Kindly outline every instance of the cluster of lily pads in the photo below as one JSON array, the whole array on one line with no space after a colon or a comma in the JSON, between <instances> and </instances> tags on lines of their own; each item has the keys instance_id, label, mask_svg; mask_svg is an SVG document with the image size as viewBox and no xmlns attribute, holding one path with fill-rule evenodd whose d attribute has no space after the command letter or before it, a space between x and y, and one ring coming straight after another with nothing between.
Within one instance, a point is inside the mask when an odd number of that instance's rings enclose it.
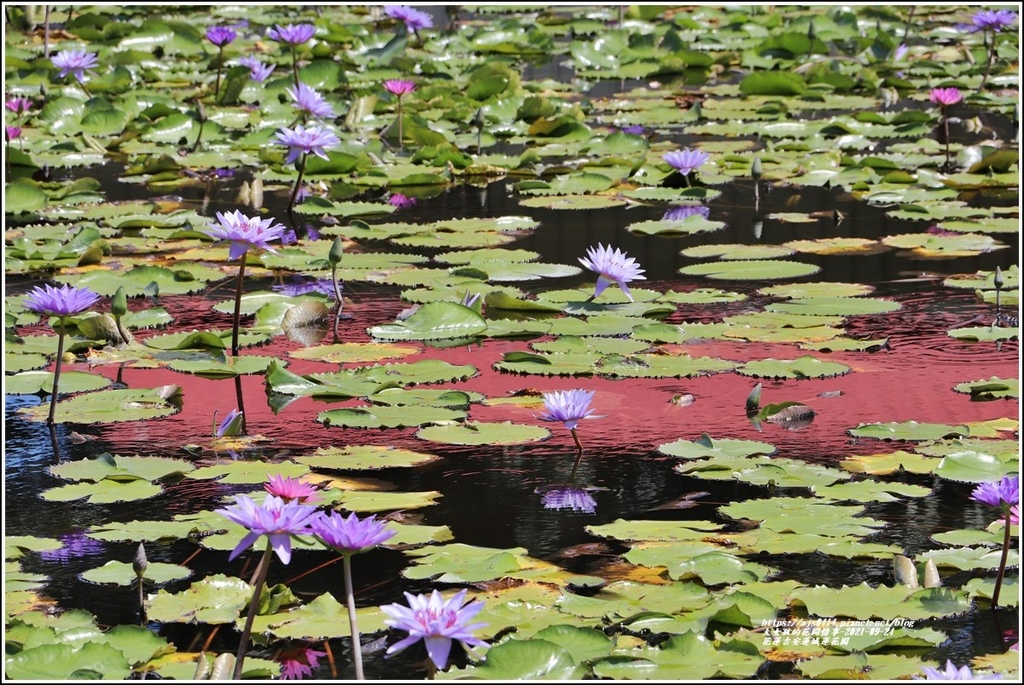
<instances>
[{"instance_id":1,"label":"cluster of lily pads","mask_svg":"<svg viewBox=\"0 0 1024 685\"><path fill-rule=\"evenodd\" d=\"M888 342L849 334L850 321L901 309L865 284L805 280L821 268L799 256L897 254L935 261L1009 251L1019 232L1019 158L1014 141L993 138L990 118L1015 119L1019 94L1016 13L963 8L650 6L529 9L498 5L449 7L449 26L413 6L91 7L31 16L38 6L14 9L6 56L5 271L37 287L5 298L5 393L48 396L50 402L18 411L24 420L98 426L171 417L186 400L179 385L115 389L94 367L160 368L212 380L261 374L275 414L301 397L340 404L316 415L328 443L335 429L410 428L425 445L526 445L551 437L540 422L564 423L577 447L573 472L584 455L593 379L667 379L729 374L793 382L858 372L827 353L872 354ZM176 678L339 676L332 648L346 637L353 670L361 678L360 634L388 633L391 654L424 641L427 674L438 679L753 679L780 662L804 678L905 678L1019 673L1014 650L936 669L920 658L950 637L927 621L1016 603L1018 422L1011 418L951 425L908 421L850 427L852 439L899 440L908 449L845 457L831 467L788 457L770 443L704 435L650 446L685 476L783 489L789 496L722 504L713 520L619 520L585 529L625 550L614 562L584 577L518 549L460 544L447 527L372 521L373 515L428 507L442 492L368 492L335 474L425 465L438 455L373 443L327 446L277 462L221 457L252 449L240 393L195 459L113 454L48 467L65 484L40 493L47 502L128 503L154 496L183 481L215 481L244 489L231 506L159 520L108 522L85 533L91 540L140 546L134 564L113 561L81 574L90 583L161 586L140 600L148 622L240 630L239 655L183 652L145 625L105 629L88 611L43 612L45 582L19 565L25 556L60 549L60 540L6 536L6 674L15 678L125 677L149 672ZM511 244L540 227L529 211L645 206L665 215L623 226L642 236L710 235L727 227L709 206L728 184L753 183L750 202L759 210L761 188L829 186L920 230L868 239L840 235L775 244L703 244L683 250L685 290L640 289L644 266L616 247L598 242L574 264L553 263ZM871 503L924 499L933 489L888 476L899 473L980 484L974 498L999 512L986 527L935 534L935 548L908 560L901 545L870 541L886 524L864 513ZM1003 267L943 279L996 309L990 324L949 330L957 341L1016 349L1019 272L1010 255ZM492 398L458 387L482 369L431 358L432 349L496 340L524 342L488 370L565 381L565 390ZM342 606L329 592L301 599L284 584L264 588L272 549L287 565L292 544L313 548L317 542L342 554L349 602ZM435 585L430 595L407 594L406 605L354 606L348 557L383 546L404 554L403 579ZM411 222L391 217L460 184L483 186L507 182L524 215ZM895 585L828 586L777 578L772 557L797 554L896 564ZM265 535L269 546L251 580L217 573L193 580L188 565L146 561L144 549L156 540L179 540L236 558ZM404 311L364 327L358 341L339 341L343 283L398 288ZM154 300L195 297L232 278L236 295L211 307L229 326L190 331ZM765 306L713 320L668 322L680 309L748 301L751 288L711 288L702 281L804 280L760 287L753 293ZM679 345L696 340L789 344L790 359L693 357ZM746 405L750 418L797 429L814 415L797 401L763 405L753 392ZM949 391L1016 404L1018 378L967 378ZM545 507L592 513L589 488L573 482L544 492ZM251 348L284 339L291 359L338 364L335 371L301 374ZM527 79L527 64L551 57L572 67L576 83ZM533 410L531 423L473 421L473 408L487 405ZM142 188L149 198L123 201L89 172L117 165L119 182ZM841 218L789 212L760 216L760 221L840 226ZM207 202L243 176L231 212L208 212ZM291 287L246 291L245 278L294 276ZM250 638L279 645L277 659L245 657ZM628 82L615 97L588 98L588 83ZM820 635L833 619L885 629ZM297 509L325 478L317 503L350 516ZM195 187L206 192L200 208L166 196ZM944 586L939 568L976 574L960 586ZM555 279L582 277L587 268L595 286L547 287ZM450 665L452 642L474 651ZM819 633L791 633L801 619Z\"/></svg>"}]
</instances>

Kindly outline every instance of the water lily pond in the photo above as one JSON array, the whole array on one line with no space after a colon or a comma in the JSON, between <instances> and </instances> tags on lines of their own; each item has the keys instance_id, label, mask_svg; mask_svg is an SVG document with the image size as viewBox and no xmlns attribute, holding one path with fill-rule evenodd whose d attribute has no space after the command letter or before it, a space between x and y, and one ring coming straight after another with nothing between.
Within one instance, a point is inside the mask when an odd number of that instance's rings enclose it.
<instances>
[{"instance_id":1,"label":"water lily pond","mask_svg":"<svg viewBox=\"0 0 1024 685\"><path fill-rule=\"evenodd\" d=\"M1019 675L1019 23L1010 6L158 5L5 7L5 676L10 679L439 679L534 680L892 679Z\"/></svg>"}]
</instances>

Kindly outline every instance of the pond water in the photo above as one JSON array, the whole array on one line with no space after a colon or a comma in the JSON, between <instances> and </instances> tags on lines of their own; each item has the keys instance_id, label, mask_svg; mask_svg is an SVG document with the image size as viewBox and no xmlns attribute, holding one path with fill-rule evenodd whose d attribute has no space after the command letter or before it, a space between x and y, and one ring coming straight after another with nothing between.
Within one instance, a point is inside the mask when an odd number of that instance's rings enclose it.
<instances>
[{"instance_id":1,"label":"pond water","mask_svg":"<svg viewBox=\"0 0 1024 685\"><path fill-rule=\"evenodd\" d=\"M576 266L588 247L601 243L623 249L646 270L646 280L632 285L663 293L715 287L746 296L738 301L679 305L661 321L681 327L681 342L660 345L666 353L733 360L788 359L805 354L792 343L686 335L687 328L761 310L780 299L758 291L782 283L853 283L871 286L871 296L900 303L896 311L844 317L845 337L887 342L871 351L815 351L812 356L850 366L851 372L818 378L769 378L728 372L652 379L502 373L494 368L508 353L529 351L543 338L486 338L452 347L413 341L418 353L400 361L435 359L476 368L471 378L441 385L494 398L581 387L595 391L595 418L582 422L578 433L585 449L578 466L570 432L537 419L537 405L480 403L468 411L473 421L544 425L552 430L547 440L510 445L461 446L422 440L414 428L367 429L326 426L316 419L326 409L363 405L362 399L327 403L303 396L282 406L274 402L264 374L215 379L129 364L91 364L83 354L63 369L99 374L126 388L181 387L181 411L159 419L88 425L64 423L52 428L23 416L24 409L49 402L47 395L5 394L5 535L59 539L60 549L24 555L20 568L44 579L38 592L58 608L89 610L103 627L142 623L184 652L234 652L239 634L228 626L147 621L139 613L134 590L84 581L79 574L113 560L131 563L137 544L98 541L87 534L112 522L163 521L224 506L233 494L257 491L259 484L171 478L158 496L127 502L51 501L40 494L67 483L47 471L52 464L94 459L102 454L174 457L202 466L247 461L274 467L328 446L385 445L439 456L423 466L348 473L313 471L311 482L345 476L367 490L440 493L433 505L380 513L450 530L452 542L496 549L523 548L525 554L583 576L624 577L629 541L592 534L587 528L622 521L711 521L737 533L754 524L719 512L726 504L780 497L807 498L810 489L678 471L681 460L658 447L702 437L767 442L777 448L772 456L835 469L849 458L915 448L915 440L882 441L850 434L860 424L910 422L963 425L1018 417L1016 398L978 401L952 387L975 379L1018 377L1018 340L974 341L951 337L950 330L994 323L996 308L969 289L945 286L945 278L1008 269L1018 261L1019 233L999 235L1007 248L939 260L897 249L854 255L799 254L791 258L820 267L813 275L781 280L713 280L679 273L682 268L706 261L680 252L706 244L769 245L826 238L878 238L927 231L927 223L891 217L890 206L866 202L841 188L800 186L745 178L719 186L720 194L707 202L710 219L726 223L720 230L692 235L644 235L626 229L637 222L662 220L667 207L661 203L569 210L524 207L514 179L475 183L458 182L386 217L362 218L367 224L517 216L531 217L539 227L503 247L535 251L538 262ZM990 509L969 500L974 484L922 472L886 474L886 482L929 488L929 495L867 501L861 514L886 524L863 541L897 546L911 558L941 547L931 535L964 529L983 530L995 519ZM948 634L939 646L917 648L913 656L962 664L984 654L1002 654L1020 626L1015 606L990 612L977 609L919 622ZM758 554L751 559L778 570L771 579L827 586L894 585L891 555L847 557L819 553ZM410 561L401 549L376 549L353 559L355 594L361 608L402 601L402 593L463 586L402 576ZM173 318L166 329L134 331L138 340L177 331L230 328L232 318L211 308L233 297L233 268L224 264L224 280L197 294L134 298L128 304L133 312L161 305ZM361 280L344 283L344 313L335 342L329 333L320 343L374 341L367 328L392 322L410 305L400 286ZM248 578L255 553L227 563L227 553L184 540L147 540L147 560L190 567L193 577L159 587L176 593L211 573ZM325 552L299 549L290 565L271 564L269 584L284 583L303 601L328 593L343 601L341 567ZM239 208L238 190L252 175L242 172L206 186L180 188L164 201L210 216ZM50 181L95 177L106 199L156 199L165 193L120 181L124 166L112 164L80 170L46 170ZM367 676L374 679L418 679L423 669L414 650L384 660L382 634L364 637ZM743 403L759 382L764 403L794 401L814 409L813 422L789 427L749 419ZM288 370L301 376L352 367L289 355L307 345L281 335L241 353L286 359ZM296 223L286 208L290 189L282 184L265 195L265 214L295 227L301 245L310 242L309 226L328 242L336 222L316 218ZM240 447L218 447L210 438L212 416L244 408L247 435L262 438ZM593 495L593 511L544 508L543 492L573 478ZM514 283L530 297L555 288L592 288L594 275L585 270L576 276ZM943 584L954 589L977 577L994 577L992 569L941 567ZM349 640L330 640L338 678L352 678ZM669 128L658 133L680 147L728 139L693 135ZM1015 206L1017 200L1004 194L964 193L973 206ZM247 292L268 290L290 280L283 272L270 279L259 272L244 281ZM642 82L598 81L586 95L603 98ZM9 274L5 294L18 296L43 278ZM757 677L795 676L792 663L766 663ZM351 245L349 251L439 252L368 243ZM532 67L530 78L572 78L562 66ZM53 334L48 324L18 326L20 336ZM271 658L283 642L255 646L249 656ZM986 121L1009 138L1011 121L996 114ZM388 194L371 190L353 199L378 202ZM335 675L325 662L316 677ZM805 223L785 219L798 214L813 218ZM1015 426L998 437L1017 438Z\"/></svg>"}]
</instances>

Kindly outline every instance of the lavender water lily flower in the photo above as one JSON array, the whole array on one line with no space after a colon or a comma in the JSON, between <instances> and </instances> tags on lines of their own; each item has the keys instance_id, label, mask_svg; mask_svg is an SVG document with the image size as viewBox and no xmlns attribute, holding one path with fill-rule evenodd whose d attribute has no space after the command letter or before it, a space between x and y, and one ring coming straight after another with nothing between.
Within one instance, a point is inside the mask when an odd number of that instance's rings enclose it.
<instances>
[{"instance_id":1,"label":"lavender water lily flower","mask_svg":"<svg viewBox=\"0 0 1024 685\"><path fill-rule=\"evenodd\" d=\"M562 422L565 428L569 429L579 454L582 454L583 448L576 431L579 421L592 416L593 412L590 406L595 392L581 389L573 390L546 392L542 394L545 409L537 416L542 420L552 422ZM573 470L579 464L579 455Z\"/></svg>"},{"instance_id":2,"label":"lavender water lily flower","mask_svg":"<svg viewBox=\"0 0 1024 685\"><path fill-rule=\"evenodd\" d=\"M99 66L98 55L82 50L61 50L52 59L52 64L60 69L58 76L62 78L70 74L81 84L84 83L86 70L90 70Z\"/></svg>"},{"instance_id":3,"label":"lavender water lily flower","mask_svg":"<svg viewBox=\"0 0 1024 685\"><path fill-rule=\"evenodd\" d=\"M87 288L78 288L66 284L59 287L55 287L48 285L36 286L29 292L24 301L24 306L32 311L45 315L62 317L78 315L86 311L99 301L100 296Z\"/></svg>"},{"instance_id":4,"label":"lavender water lily flower","mask_svg":"<svg viewBox=\"0 0 1024 685\"><path fill-rule=\"evenodd\" d=\"M297 167L298 175L289 202L289 211L295 204L301 187L307 161L309 154L314 154L326 160L330 159L324 150L329 147L334 147L340 144L339 138L329 129L319 124L313 124L305 128L301 125L297 125L294 129L282 128L275 134L278 142L287 146L289 150L285 160L286 164L299 160Z\"/></svg>"},{"instance_id":5,"label":"lavender water lily flower","mask_svg":"<svg viewBox=\"0 0 1024 685\"><path fill-rule=\"evenodd\" d=\"M340 145L340 139L328 128L319 124L312 124L307 127L298 125L291 129L283 127L276 133L277 142L288 147L289 151L285 161L286 165L292 163L302 156L314 154L326 160L330 159L324 150Z\"/></svg>"},{"instance_id":6,"label":"lavender water lily flower","mask_svg":"<svg viewBox=\"0 0 1024 685\"><path fill-rule=\"evenodd\" d=\"M293 100L295 106L303 115L307 115L317 118L333 119L336 115L335 110L315 89L303 83L299 83L296 88L287 88L286 91Z\"/></svg>"},{"instance_id":7,"label":"lavender water lily flower","mask_svg":"<svg viewBox=\"0 0 1024 685\"><path fill-rule=\"evenodd\" d=\"M216 240L231 240L229 255L230 260L239 260L239 265L233 321L232 342L232 355L237 357L243 283L247 252L251 248L277 252L269 246L269 242L280 239L285 229L283 225L275 223L274 219L262 219L258 217L248 217L237 211L230 213L217 213L218 223L205 233Z\"/></svg>"},{"instance_id":8,"label":"lavender water lily flower","mask_svg":"<svg viewBox=\"0 0 1024 685\"><path fill-rule=\"evenodd\" d=\"M303 504L295 500L288 502L269 494L260 505L247 495L235 495L236 505L214 510L249 531L229 555L229 561L233 560L261 537L266 535L268 542L257 571L252 598L249 603L249 609L242 633L232 679L241 680L245 656L262 589L266 580L272 553L276 553L284 565L290 564L292 536L310 534L310 524L321 514L315 507Z\"/></svg>"},{"instance_id":9,"label":"lavender water lily flower","mask_svg":"<svg viewBox=\"0 0 1024 685\"><path fill-rule=\"evenodd\" d=\"M1003 9L996 10L981 10L974 14L968 30L972 32L987 31L999 32L1012 26L1017 21L1018 13L1011 10Z\"/></svg>"},{"instance_id":10,"label":"lavender water lily flower","mask_svg":"<svg viewBox=\"0 0 1024 685\"><path fill-rule=\"evenodd\" d=\"M389 5L384 8L387 15L393 19L403 22L407 27L415 32L422 28L433 28L433 21L430 14L406 5Z\"/></svg>"},{"instance_id":11,"label":"lavender water lily flower","mask_svg":"<svg viewBox=\"0 0 1024 685\"><path fill-rule=\"evenodd\" d=\"M587 258L578 258L581 264L598 275L595 291L588 301L595 299L610 285L617 283L630 302L634 301L627 284L634 280L646 280L643 275L644 270L631 258L617 248L606 247L599 243L596 248L592 247L587 248Z\"/></svg>"},{"instance_id":12,"label":"lavender water lily flower","mask_svg":"<svg viewBox=\"0 0 1024 685\"><path fill-rule=\"evenodd\" d=\"M1004 519L1004 534L1001 555L991 602L993 608L998 607L1001 589L1007 563L1011 539L1011 527L1014 523L1015 516L1013 508L1018 506L1020 497L1019 488L1019 475L1014 474L1005 476L995 483L982 483L973 490L971 497L975 500L999 509Z\"/></svg>"},{"instance_id":13,"label":"lavender water lily flower","mask_svg":"<svg viewBox=\"0 0 1024 685\"><path fill-rule=\"evenodd\" d=\"M683 176L687 176L709 160L709 154L701 150L687 149L667 152L663 155L663 159Z\"/></svg>"},{"instance_id":14,"label":"lavender water lily flower","mask_svg":"<svg viewBox=\"0 0 1024 685\"><path fill-rule=\"evenodd\" d=\"M236 260L240 258L251 248L265 250L271 252L277 252L268 244L272 241L280 239L286 227L276 222L273 218L263 219L256 217L248 217L237 210L230 213L217 212L216 216L218 223L205 233L214 239L231 241L229 260Z\"/></svg>"},{"instance_id":15,"label":"lavender water lily flower","mask_svg":"<svg viewBox=\"0 0 1024 685\"><path fill-rule=\"evenodd\" d=\"M442 671L447 665L453 641L458 641L471 655L473 647L486 646L485 642L474 636L473 631L488 624L470 622L485 606L479 599L464 605L467 590L463 589L446 601L436 589L429 596L404 593L409 606L393 603L379 608L390 617L383 622L397 630L406 631L409 635L387 649L386 655L396 654L422 639L432 666Z\"/></svg>"},{"instance_id":16,"label":"lavender water lily flower","mask_svg":"<svg viewBox=\"0 0 1024 685\"><path fill-rule=\"evenodd\" d=\"M24 300L24 307L36 313L58 317L58 344L56 354L50 406L47 423L52 425L55 421L55 411L59 390L59 382L63 358L66 317L81 314L93 306L101 297L87 288L79 288L68 285L57 287L44 285L33 287Z\"/></svg>"},{"instance_id":17,"label":"lavender water lily flower","mask_svg":"<svg viewBox=\"0 0 1024 685\"><path fill-rule=\"evenodd\" d=\"M314 37L316 30L315 26L311 24L289 24L287 25L276 25L268 31L268 37L273 40L294 46L304 44Z\"/></svg>"},{"instance_id":18,"label":"lavender water lily flower","mask_svg":"<svg viewBox=\"0 0 1024 685\"><path fill-rule=\"evenodd\" d=\"M282 562L286 565L290 563L292 552L292 537L298 535L307 535L311 533L310 525L321 514L316 508L296 501L286 502L281 498L270 495L266 496L262 504L258 504L251 497L244 495L235 495L235 505L214 510L219 514L244 527L249 531L229 555L229 562L251 547L260 537L267 536L269 546Z\"/></svg>"},{"instance_id":19,"label":"lavender water lily flower","mask_svg":"<svg viewBox=\"0 0 1024 685\"><path fill-rule=\"evenodd\" d=\"M386 541L395 535L397 531L388 529L385 522L376 520L375 514L361 520L354 512L347 518L333 511L328 514L321 514L311 525L313 535L323 544L341 554L343 558L343 570L353 650L356 679L363 680L363 668L351 570L351 557L355 554L364 552Z\"/></svg>"},{"instance_id":20,"label":"lavender water lily flower","mask_svg":"<svg viewBox=\"0 0 1024 685\"><path fill-rule=\"evenodd\" d=\"M958 668L953 664L951 660L947 660L944 670L925 666L920 667L925 677L915 675L913 679L954 680L999 680L1002 678L997 674L974 674L968 666Z\"/></svg>"},{"instance_id":21,"label":"lavender water lily flower","mask_svg":"<svg viewBox=\"0 0 1024 685\"><path fill-rule=\"evenodd\" d=\"M267 80L276 68L276 65L265 63L254 57L243 57L238 59L238 64L246 67L250 69L250 78L257 83L262 83Z\"/></svg>"}]
</instances>

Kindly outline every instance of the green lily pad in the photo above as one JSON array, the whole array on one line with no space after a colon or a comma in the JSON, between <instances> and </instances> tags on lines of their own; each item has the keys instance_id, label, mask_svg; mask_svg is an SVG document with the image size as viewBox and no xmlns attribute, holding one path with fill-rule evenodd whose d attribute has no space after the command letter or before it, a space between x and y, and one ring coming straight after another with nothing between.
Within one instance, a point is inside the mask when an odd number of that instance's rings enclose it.
<instances>
[{"instance_id":1,"label":"green lily pad","mask_svg":"<svg viewBox=\"0 0 1024 685\"><path fill-rule=\"evenodd\" d=\"M122 586L129 586L136 582L137 576L131 563L112 560L100 567L88 570L79 575L84 581L100 584L110 584ZM161 584L188 578L193 572L189 569L180 565L158 562L148 562L143 577L148 581Z\"/></svg>"},{"instance_id":2,"label":"green lily pad","mask_svg":"<svg viewBox=\"0 0 1024 685\"><path fill-rule=\"evenodd\" d=\"M808 355L794 360L780 360L768 359L749 362L736 368L736 372L744 375L763 378L792 378L799 379L822 378L843 375L850 372L850 368L837 362L827 362Z\"/></svg>"},{"instance_id":3,"label":"green lily pad","mask_svg":"<svg viewBox=\"0 0 1024 685\"><path fill-rule=\"evenodd\" d=\"M723 261L686 266L679 269L679 273L686 275L703 276L714 279L731 280L772 280L805 276L816 273L821 270L819 266L805 263L785 260L747 260Z\"/></svg>"},{"instance_id":4,"label":"green lily pad","mask_svg":"<svg viewBox=\"0 0 1024 685\"><path fill-rule=\"evenodd\" d=\"M47 371L25 371L12 375L6 376L4 380L6 394L51 394L54 374ZM110 385L111 381L103 376L86 372L76 371L62 371L59 389L61 393L76 393L97 390Z\"/></svg>"},{"instance_id":5,"label":"green lily pad","mask_svg":"<svg viewBox=\"0 0 1024 685\"><path fill-rule=\"evenodd\" d=\"M912 420L898 423L894 422L885 423L862 424L847 431L852 435L859 438L869 438L885 440L904 440L917 441L941 439L947 437L967 436L971 433L968 427L928 423L921 423Z\"/></svg>"},{"instance_id":6,"label":"green lily pad","mask_svg":"<svg viewBox=\"0 0 1024 685\"><path fill-rule=\"evenodd\" d=\"M423 305L405 320L371 327L366 330L368 334L379 339L393 341L454 339L470 337L484 333L487 328L487 321L471 308L452 302L430 302Z\"/></svg>"},{"instance_id":7,"label":"green lily pad","mask_svg":"<svg viewBox=\"0 0 1024 685\"><path fill-rule=\"evenodd\" d=\"M1019 399L1019 379L1004 379L994 376L986 380L985 379L957 384L953 387L954 391L970 395L972 400L984 401L1007 398Z\"/></svg>"},{"instance_id":8,"label":"green lily pad","mask_svg":"<svg viewBox=\"0 0 1024 685\"><path fill-rule=\"evenodd\" d=\"M428 426L417 431L416 436L420 439L448 444L473 445L501 445L522 444L541 440L550 436L550 432L545 428L508 422L500 423L486 423L471 421Z\"/></svg>"},{"instance_id":9,"label":"green lily pad","mask_svg":"<svg viewBox=\"0 0 1024 685\"><path fill-rule=\"evenodd\" d=\"M55 421L59 423L78 423L82 424L111 423L151 419L169 415L177 412L179 408L175 405L181 389L174 385L151 389L134 389L104 390L77 396L57 403ZM33 421L44 421L48 415L49 404L18 410Z\"/></svg>"},{"instance_id":10,"label":"green lily pad","mask_svg":"<svg viewBox=\"0 0 1024 685\"><path fill-rule=\"evenodd\" d=\"M466 411L438 407L416 406L381 406L376 405L368 407L357 407L337 409L319 413L316 420L329 426L355 428L400 428L455 421L465 418Z\"/></svg>"}]
</instances>

